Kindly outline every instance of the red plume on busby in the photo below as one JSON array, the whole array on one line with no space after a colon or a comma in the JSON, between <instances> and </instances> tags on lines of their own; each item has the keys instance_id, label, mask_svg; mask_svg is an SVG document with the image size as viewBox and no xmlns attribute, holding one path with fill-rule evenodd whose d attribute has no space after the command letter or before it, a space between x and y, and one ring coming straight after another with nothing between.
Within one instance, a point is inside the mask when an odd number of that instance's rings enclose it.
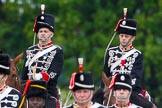
<instances>
[{"instance_id":1,"label":"red plume on busby","mask_svg":"<svg viewBox=\"0 0 162 108\"><path fill-rule=\"evenodd\" d=\"M79 72L83 72L83 58L78 58L78 62L79 64L78 68Z\"/></svg>"},{"instance_id":2,"label":"red plume on busby","mask_svg":"<svg viewBox=\"0 0 162 108\"><path fill-rule=\"evenodd\" d=\"M72 74L69 87L70 90L75 91L81 89L92 89L93 91L94 87L94 81L92 72L83 72L83 58L79 58L78 61L79 65L78 70L79 68L79 72L75 72L73 73Z\"/></svg>"}]
</instances>

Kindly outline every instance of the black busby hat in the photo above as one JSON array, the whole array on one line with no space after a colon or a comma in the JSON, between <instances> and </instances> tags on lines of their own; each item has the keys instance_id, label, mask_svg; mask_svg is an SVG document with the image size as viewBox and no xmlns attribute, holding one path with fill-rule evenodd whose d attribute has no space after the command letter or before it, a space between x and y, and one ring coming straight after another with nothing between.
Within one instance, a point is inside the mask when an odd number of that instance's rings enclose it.
<instances>
[{"instance_id":1,"label":"black busby hat","mask_svg":"<svg viewBox=\"0 0 162 108\"><path fill-rule=\"evenodd\" d=\"M134 36L136 36L136 31L137 23L135 19L123 19L121 20L120 20L117 30L118 33L121 34L126 34Z\"/></svg>"},{"instance_id":2,"label":"black busby hat","mask_svg":"<svg viewBox=\"0 0 162 108\"><path fill-rule=\"evenodd\" d=\"M39 29L43 27L45 27L52 31L53 33L54 31L54 16L50 14L42 14L38 15L35 21L34 26L34 32L38 33Z\"/></svg>"},{"instance_id":3,"label":"black busby hat","mask_svg":"<svg viewBox=\"0 0 162 108\"><path fill-rule=\"evenodd\" d=\"M45 81L41 80L33 80L33 82L32 80L28 86L27 84L28 88L28 91L27 89L26 96L27 98L34 97L40 97L44 99L45 99L47 95L47 91L46 86L47 88L47 83Z\"/></svg>"},{"instance_id":4,"label":"black busby hat","mask_svg":"<svg viewBox=\"0 0 162 108\"><path fill-rule=\"evenodd\" d=\"M2 53L1 55L0 53L0 73L3 74L10 74L10 64L11 60L10 62L10 56L7 54Z\"/></svg>"},{"instance_id":5,"label":"black busby hat","mask_svg":"<svg viewBox=\"0 0 162 108\"><path fill-rule=\"evenodd\" d=\"M80 72L76 73L73 73L70 81L69 89L73 90L74 91L81 89L90 89L94 90L94 83L93 76L92 72L83 72L79 73Z\"/></svg>"},{"instance_id":6,"label":"black busby hat","mask_svg":"<svg viewBox=\"0 0 162 108\"><path fill-rule=\"evenodd\" d=\"M121 89L128 89L130 91L132 89L131 82L131 76L128 74L118 74L116 77L114 86L114 90Z\"/></svg>"}]
</instances>

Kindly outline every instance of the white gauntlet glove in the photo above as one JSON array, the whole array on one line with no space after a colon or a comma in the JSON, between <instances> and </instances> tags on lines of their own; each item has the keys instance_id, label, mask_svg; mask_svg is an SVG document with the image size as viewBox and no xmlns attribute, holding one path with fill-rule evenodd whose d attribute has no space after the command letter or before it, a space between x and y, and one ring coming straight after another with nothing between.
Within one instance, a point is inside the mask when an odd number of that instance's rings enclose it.
<instances>
[{"instance_id":1,"label":"white gauntlet glove","mask_svg":"<svg viewBox=\"0 0 162 108\"><path fill-rule=\"evenodd\" d=\"M35 76L35 80L41 80L42 78L42 74L40 73L36 73Z\"/></svg>"},{"instance_id":2,"label":"white gauntlet glove","mask_svg":"<svg viewBox=\"0 0 162 108\"><path fill-rule=\"evenodd\" d=\"M43 79L44 81L48 82L50 77L48 73L44 72L40 72L42 73L36 73L35 75L35 79L38 80L39 80Z\"/></svg>"}]
</instances>

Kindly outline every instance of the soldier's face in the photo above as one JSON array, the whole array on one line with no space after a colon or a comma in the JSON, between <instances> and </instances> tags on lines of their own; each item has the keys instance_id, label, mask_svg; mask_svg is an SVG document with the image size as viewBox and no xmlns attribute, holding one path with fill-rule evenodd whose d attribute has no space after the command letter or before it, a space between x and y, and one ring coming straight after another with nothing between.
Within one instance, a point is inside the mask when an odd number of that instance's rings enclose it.
<instances>
[{"instance_id":1,"label":"soldier's face","mask_svg":"<svg viewBox=\"0 0 162 108\"><path fill-rule=\"evenodd\" d=\"M125 105L129 102L130 92L129 90L125 89L119 89L114 91L114 95L116 99L117 104L121 105Z\"/></svg>"},{"instance_id":2,"label":"soldier's face","mask_svg":"<svg viewBox=\"0 0 162 108\"><path fill-rule=\"evenodd\" d=\"M85 104L89 102L90 100L91 102L93 91L94 90L84 89L79 89L81 90L76 90L74 93L75 101L79 104Z\"/></svg>"},{"instance_id":3,"label":"soldier's face","mask_svg":"<svg viewBox=\"0 0 162 108\"><path fill-rule=\"evenodd\" d=\"M40 28L38 32L37 36L39 40L40 44L45 44L49 42L50 41L51 41L52 36L53 38L54 33L52 32L47 28Z\"/></svg>"},{"instance_id":4,"label":"soldier's face","mask_svg":"<svg viewBox=\"0 0 162 108\"><path fill-rule=\"evenodd\" d=\"M43 98L37 97L30 97L29 100L29 108L43 108L45 105L45 100Z\"/></svg>"},{"instance_id":5,"label":"soldier's face","mask_svg":"<svg viewBox=\"0 0 162 108\"><path fill-rule=\"evenodd\" d=\"M135 38L135 36L133 36L125 34L120 34L119 36L120 44L124 47L129 47L127 46L131 45Z\"/></svg>"}]
</instances>

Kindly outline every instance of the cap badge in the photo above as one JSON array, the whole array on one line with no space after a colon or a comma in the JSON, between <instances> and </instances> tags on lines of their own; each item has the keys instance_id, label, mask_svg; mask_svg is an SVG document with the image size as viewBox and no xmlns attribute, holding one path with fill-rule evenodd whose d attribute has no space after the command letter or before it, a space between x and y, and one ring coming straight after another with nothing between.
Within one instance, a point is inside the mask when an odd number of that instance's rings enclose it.
<instances>
[{"instance_id":1,"label":"cap badge","mask_svg":"<svg viewBox=\"0 0 162 108\"><path fill-rule=\"evenodd\" d=\"M124 81L125 79L125 77L123 75L120 77L121 81Z\"/></svg>"},{"instance_id":2,"label":"cap badge","mask_svg":"<svg viewBox=\"0 0 162 108\"><path fill-rule=\"evenodd\" d=\"M126 21L124 21L123 20L122 25L126 25Z\"/></svg>"},{"instance_id":3,"label":"cap badge","mask_svg":"<svg viewBox=\"0 0 162 108\"><path fill-rule=\"evenodd\" d=\"M80 81L84 81L84 76L82 74L80 77Z\"/></svg>"},{"instance_id":4,"label":"cap badge","mask_svg":"<svg viewBox=\"0 0 162 108\"><path fill-rule=\"evenodd\" d=\"M44 16L41 16L41 20L44 20Z\"/></svg>"}]
</instances>

